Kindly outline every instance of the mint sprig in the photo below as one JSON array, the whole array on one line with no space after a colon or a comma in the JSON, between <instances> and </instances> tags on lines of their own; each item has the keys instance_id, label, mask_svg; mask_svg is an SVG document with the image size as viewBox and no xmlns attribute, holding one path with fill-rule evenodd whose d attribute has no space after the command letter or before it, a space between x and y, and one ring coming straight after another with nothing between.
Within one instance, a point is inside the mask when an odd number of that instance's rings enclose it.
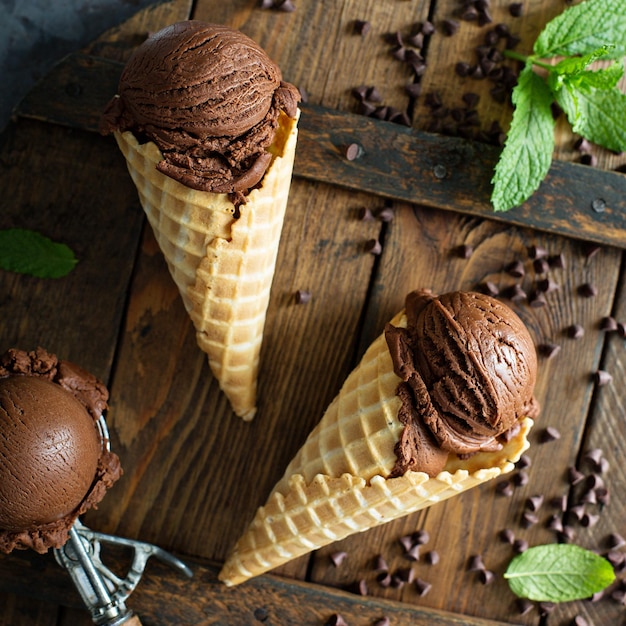
<instances>
[{"instance_id":1,"label":"mint sprig","mask_svg":"<svg viewBox=\"0 0 626 626\"><path fill-rule=\"evenodd\" d=\"M65 276L73 269L77 262L75 255L69 247L64 244L55 242L39 233L27 229L14 228L0 231L0 268L6 270L30 275L41 278L59 278Z\"/></svg>"},{"instance_id":2,"label":"mint sprig","mask_svg":"<svg viewBox=\"0 0 626 626\"><path fill-rule=\"evenodd\" d=\"M626 54L626 0L588 0L569 8L548 23L535 42L532 55L524 56L511 50L504 53L525 63L512 94L514 112L503 150L494 171L491 201L495 211L506 211L523 203L537 190L549 170L554 148L554 122L549 123L547 113L555 101L564 112L575 133L596 144L615 151L626 151L626 95L619 90L618 84L624 73L623 58ZM594 70L589 67L597 61L612 61L607 67ZM542 68L545 78L534 72L534 66ZM552 64L545 61L555 57L566 57Z\"/></svg>"},{"instance_id":3,"label":"mint sprig","mask_svg":"<svg viewBox=\"0 0 626 626\"><path fill-rule=\"evenodd\" d=\"M608 560L590 551L573 544L549 544L532 547L512 559L504 575L513 593L519 597L541 602L564 602L588 598L609 586L615 579L614 569Z\"/></svg>"}]
</instances>

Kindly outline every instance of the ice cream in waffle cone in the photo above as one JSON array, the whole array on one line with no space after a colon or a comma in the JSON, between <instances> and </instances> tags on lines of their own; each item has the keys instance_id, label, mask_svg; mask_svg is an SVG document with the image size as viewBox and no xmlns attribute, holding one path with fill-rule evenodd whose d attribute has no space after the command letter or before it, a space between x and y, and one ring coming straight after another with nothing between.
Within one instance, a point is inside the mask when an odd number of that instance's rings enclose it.
<instances>
[{"instance_id":1,"label":"ice cream in waffle cone","mask_svg":"<svg viewBox=\"0 0 626 626\"><path fill-rule=\"evenodd\" d=\"M282 81L279 69L254 42L235 30L190 20L172 26L151 36L131 57L120 80L120 94L111 101L103 117L102 132L113 132L126 161L144 210L197 333L198 346L207 354L210 367L236 414L249 421L256 411L258 369L266 314L290 186L297 139L298 95L294 87Z\"/></svg>"},{"instance_id":2,"label":"ice cream in waffle cone","mask_svg":"<svg viewBox=\"0 0 626 626\"><path fill-rule=\"evenodd\" d=\"M481 294L447 294L436 299L426 292L414 292L407 300L407 309L396 316L383 334L373 342L288 467L225 562L219 578L228 585L237 584L330 543L432 505L511 470L528 445L527 434L539 409L532 394L536 373L536 357L530 336L518 317L504 305ZM441 332L441 317L451 332L438 347L431 338L410 345L413 352L421 348L426 354L414 354L415 362L447 353L435 371L418 373L412 362L407 368L398 358L397 342L392 338L425 317L431 332ZM461 413L471 406L479 413L449 427L441 414ZM465 386L452 405L438 396L444 384L453 395L454 378ZM449 357L463 344L468 356L455 355L457 365L448 365ZM459 325L455 319L476 308L480 312ZM422 396L422 384L430 390Z\"/></svg>"}]
</instances>

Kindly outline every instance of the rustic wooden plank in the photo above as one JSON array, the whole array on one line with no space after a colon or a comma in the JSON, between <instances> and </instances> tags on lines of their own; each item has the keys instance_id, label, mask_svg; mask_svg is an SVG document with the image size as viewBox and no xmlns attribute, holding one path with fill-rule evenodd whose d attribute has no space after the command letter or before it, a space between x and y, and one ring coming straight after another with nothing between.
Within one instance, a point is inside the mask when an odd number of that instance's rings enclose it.
<instances>
[{"instance_id":1,"label":"rustic wooden plank","mask_svg":"<svg viewBox=\"0 0 626 626\"><path fill-rule=\"evenodd\" d=\"M295 171L296 176L372 193L386 198L397 199L487 218L620 247L626 245L626 175L568 162L554 161L549 173L539 189L524 205L503 213L494 213L490 202L491 180L500 149L483 143L410 129L401 125L308 104L303 110ZM122 66L115 62L75 53L26 98L19 109L20 114L74 127L96 130L100 113L117 85L117 77ZM356 143L364 150L361 157L351 161L344 157L345 146Z\"/></svg>"},{"instance_id":2,"label":"rustic wooden plank","mask_svg":"<svg viewBox=\"0 0 626 626\"><path fill-rule=\"evenodd\" d=\"M354 594L268 575L259 577L237 588L227 588L217 580L218 566L191 558L186 560L195 573L191 579L182 576L153 558L149 563L139 584L126 603L145 623L154 626L169 626L173 624L225 626L256 626L260 623L282 626L322 626L334 613L338 613L352 626L370 626L377 620L386 615L394 626L506 626L501 622L454 615L449 612L417 607L409 607L397 602L374 598L363 598ZM68 576L62 573L50 555L42 556L29 553L0 559L0 571L7 569L7 561L17 580L28 577L32 584L39 586L41 598L73 608L62 624L90 623L84 620L86 611L81 611L81 601ZM106 553L106 561L112 568L124 571L124 563L120 555ZM23 592L15 583L13 589ZM44 621L40 626L49 626Z\"/></svg>"},{"instance_id":3,"label":"rustic wooden plank","mask_svg":"<svg viewBox=\"0 0 626 626\"><path fill-rule=\"evenodd\" d=\"M56 626L59 609L54 605L48 603L36 601L32 598L6 593L0 593L0 606L2 606L2 613L0 619L4 623L14 626Z\"/></svg>"}]
</instances>

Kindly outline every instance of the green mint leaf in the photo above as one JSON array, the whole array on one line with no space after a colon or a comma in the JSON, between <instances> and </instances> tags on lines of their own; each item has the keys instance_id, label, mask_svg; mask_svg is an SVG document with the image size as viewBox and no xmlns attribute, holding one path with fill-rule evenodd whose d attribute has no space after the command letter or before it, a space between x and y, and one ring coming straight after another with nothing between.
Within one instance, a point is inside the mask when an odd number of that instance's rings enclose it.
<instances>
[{"instance_id":1,"label":"green mint leaf","mask_svg":"<svg viewBox=\"0 0 626 626\"><path fill-rule=\"evenodd\" d=\"M563 109L574 132L582 136L592 142L614 151L620 152L626 150L626 95L616 89L597 89L575 82L565 81L562 88L554 93L559 106Z\"/></svg>"},{"instance_id":2,"label":"green mint leaf","mask_svg":"<svg viewBox=\"0 0 626 626\"><path fill-rule=\"evenodd\" d=\"M0 231L0 268L6 270L30 275L41 278L58 278L66 275L73 269L77 261L71 249L63 244L57 243L38 233L27 229L14 228Z\"/></svg>"},{"instance_id":3,"label":"green mint leaf","mask_svg":"<svg viewBox=\"0 0 626 626\"><path fill-rule=\"evenodd\" d=\"M513 91L512 98L515 109L505 144L496 167L492 182L494 186L491 199L495 211L505 211L521 204L533 194L545 177L550 167L554 145L554 128L555 124L551 109L552 93L543 79L534 73L531 66L527 65L520 73L517 84Z\"/></svg>"},{"instance_id":4,"label":"green mint leaf","mask_svg":"<svg viewBox=\"0 0 626 626\"><path fill-rule=\"evenodd\" d=\"M615 575L612 565L605 559L594 553L572 544L548 544L530 548L513 559L510 563L504 575L515 595L535 601L562 602L588 598L604 589L614 581Z\"/></svg>"},{"instance_id":5,"label":"green mint leaf","mask_svg":"<svg viewBox=\"0 0 626 626\"><path fill-rule=\"evenodd\" d=\"M533 50L535 55L541 58L547 58L555 56L565 56L584 55L605 45L616 45L609 54L613 58L620 58L626 54L626 42L624 36L626 29L626 0L588 0L568 8L549 22L540 34L535 42Z\"/></svg>"}]
</instances>

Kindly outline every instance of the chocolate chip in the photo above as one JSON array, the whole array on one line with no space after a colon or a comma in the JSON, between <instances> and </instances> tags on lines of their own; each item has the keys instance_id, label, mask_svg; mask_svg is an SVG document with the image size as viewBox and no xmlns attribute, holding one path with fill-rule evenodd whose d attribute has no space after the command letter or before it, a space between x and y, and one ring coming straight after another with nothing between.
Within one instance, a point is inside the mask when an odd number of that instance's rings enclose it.
<instances>
[{"instance_id":1,"label":"chocolate chip","mask_svg":"<svg viewBox=\"0 0 626 626\"><path fill-rule=\"evenodd\" d=\"M499 533L499 537L502 541L511 545L512 545L515 539L514 532L508 528L501 530Z\"/></svg>"},{"instance_id":2,"label":"chocolate chip","mask_svg":"<svg viewBox=\"0 0 626 626\"><path fill-rule=\"evenodd\" d=\"M365 579L361 579L353 584L350 589L352 592L362 596L368 596L368 590L367 583Z\"/></svg>"},{"instance_id":3,"label":"chocolate chip","mask_svg":"<svg viewBox=\"0 0 626 626\"><path fill-rule=\"evenodd\" d=\"M624 547L626 545L626 541L620 534L616 533L611 533L606 540L607 545L612 549Z\"/></svg>"},{"instance_id":4,"label":"chocolate chip","mask_svg":"<svg viewBox=\"0 0 626 626\"><path fill-rule=\"evenodd\" d=\"M465 92L462 97L463 102L467 105L468 108L473 109L479 104L480 97L477 93L471 92Z\"/></svg>"},{"instance_id":5,"label":"chocolate chip","mask_svg":"<svg viewBox=\"0 0 626 626\"><path fill-rule=\"evenodd\" d=\"M538 606L540 614L543 616L546 616L554 610L555 606L555 604L551 602L539 602Z\"/></svg>"},{"instance_id":6,"label":"chocolate chip","mask_svg":"<svg viewBox=\"0 0 626 626\"><path fill-rule=\"evenodd\" d=\"M537 274L544 274L548 272L550 267L547 259L543 258L538 258L533 261L533 268Z\"/></svg>"},{"instance_id":7,"label":"chocolate chip","mask_svg":"<svg viewBox=\"0 0 626 626\"><path fill-rule=\"evenodd\" d=\"M559 509L564 512L567 508L567 495L563 495L561 496L557 496L553 497L550 501L551 506Z\"/></svg>"},{"instance_id":8,"label":"chocolate chip","mask_svg":"<svg viewBox=\"0 0 626 626\"><path fill-rule=\"evenodd\" d=\"M546 257L549 254L545 248L538 246L534 245L529 247L528 248L528 253L531 259L538 259Z\"/></svg>"},{"instance_id":9,"label":"chocolate chip","mask_svg":"<svg viewBox=\"0 0 626 626\"><path fill-rule=\"evenodd\" d=\"M596 256L601 249L601 246L594 244L587 244L584 248L583 253L585 257L589 260Z\"/></svg>"},{"instance_id":10,"label":"chocolate chip","mask_svg":"<svg viewBox=\"0 0 626 626\"><path fill-rule=\"evenodd\" d=\"M576 615L578 616L575 616L572 622L572 626L590 626L588 621L582 616L580 615Z\"/></svg>"},{"instance_id":11,"label":"chocolate chip","mask_svg":"<svg viewBox=\"0 0 626 626\"><path fill-rule=\"evenodd\" d=\"M459 22L455 20L451 19L444 19L441 23L443 33L447 36L451 36L455 34L458 30L460 26Z\"/></svg>"},{"instance_id":12,"label":"chocolate chip","mask_svg":"<svg viewBox=\"0 0 626 626\"><path fill-rule=\"evenodd\" d=\"M496 491L497 493L506 497L511 497L513 494L513 486L509 480L501 480L496 485Z\"/></svg>"},{"instance_id":13,"label":"chocolate chip","mask_svg":"<svg viewBox=\"0 0 626 626\"><path fill-rule=\"evenodd\" d=\"M355 33L364 36L368 34L371 30L371 26L370 22L363 20L355 20L353 27Z\"/></svg>"},{"instance_id":14,"label":"chocolate chip","mask_svg":"<svg viewBox=\"0 0 626 626\"><path fill-rule=\"evenodd\" d=\"M560 432L554 427L549 426L544 429L540 434L541 442L545 443L553 441L560 439Z\"/></svg>"},{"instance_id":15,"label":"chocolate chip","mask_svg":"<svg viewBox=\"0 0 626 626\"><path fill-rule=\"evenodd\" d=\"M583 473L579 471L576 467L570 466L567 471L568 481L570 485L574 486L582 482L585 477Z\"/></svg>"},{"instance_id":16,"label":"chocolate chip","mask_svg":"<svg viewBox=\"0 0 626 626\"><path fill-rule=\"evenodd\" d=\"M512 276L521 278L525 275L525 271L523 263L518 260L513 262L506 266L506 271Z\"/></svg>"},{"instance_id":17,"label":"chocolate chip","mask_svg":"<svg viewBox=\"0 0 626 626\"><path fill-rule=\"evenodd\" d=\"M418 49L422 48L424 44L424 33L420 32L416 32L407 38L407 43L412 46Z\"/></svg>"},{"instance_id":18,"label":"chocolate chip","mask_svg":"<svg viewBox=\"0 0 626 626\"><path fill-rule=\"evenodd\" d=\"M525 511L521 517L521 524L524 528L528 528L538 523L539 520L537 515L529 511Z\"/></svg>"},{"instance_id":19,"label":"chocolate chip","mask_svg":"<svg viewBox=\"0 0 626 626\"><path fill-rule=\"evenodd\" d=\"M558 255L553 255L548 258L548 262L551 268L561 269L565 268L566 262L565 264L565 259L563 254L556 254Z\"/></svg>"},{"instance_id":20,"label":"chocolate chip","mask_svg":"<svg viewBox=\"0 0 626 626\"><path fill-rule=\"evenodd\" d=\"M406 551L404 557L411 561L418 561L419 559L420 546L416 544L417 545L413 545L410 549Z\"/></svg>"},{"instance_id":21,"label":"chocolate chip","mask_svg":"<svg viewBox=\"0 0 626 626\"><path fill-rule=\"evenodd\" d=\"M520 615L524 615L528 613L532 610L534 606L533 602L525 598L516 598L516 604L517 608Z\"/></svg>"},{"instance_id":22,"label":"chocolate chip","mask_svg":"<svg viewBox=\"0 0 626 626\"><path fill-rule=\"evenodd\" d=\"M330 558L332 562L335 567L339 567L347 557L347 552L343 551L336 551L338 552L333 552L330 556Z\"/></svg>"},{"instance_id":23,"label":"chocolate chip","mask_svg":"<svg viewBox=\"0 0 626 626\"><path fill-rule=\"evenodd\" d=\"M383 572L387 572L389 568L388 567L387 561L385 559L382 555L377 555L376 560L375 558L374 568L376 571Z\"/></svg>"},{"instance_id":24,"label":"chocolate chip","mask_svg":"<svg viewBox=\"0 0 626 626\"><path fill-rule=\"evenodd\" d=\"M560 351L560 345L548 343L538 344L537 349L540 355L548 359L552 358L557 355Z\"/></svg>"},{"instance_id":25,"label":"chocolate chip","mask_svg":"<svg viewBox=\"0 0 626 626\"><path fill-rule=\"evenodd\" d=\"M374 217L372 212L371 211L368 207L362 206L364 207L359 207L357 210L357 215L359 220L364 221L369 221L373 220Z\"/></svg>"},{"instance_id":26,"label":"chocolate chip","mask_svg":"<svg viewBox=\"0 0 626 626\"><path fill-rule=\"evenodd\" d=\"M533 291L529 297L529 305L533 308L539 308L545 306L547 303L545 296L542 292L538 291Z\"/></svg>"},{"instance_id":27,"label":"chocolate chip","mask_svg":"<svg viewBox=\"0 0 626 626\"><path fill-rule=\"evenodd\" d=\"M414 532L411 536L412 540L415 545L423 545L429 542L430 538L429 533L425 530L421 529Z\"/></svg>"},{"instance_id":28,"label":"chocolate chip","mask_svg":"<svg viewBox=\"0 0 626 626\"><path fill-rule=\"evenodd\" d=\"M470 258L474 251L473 247L468 244L462 244L454 249L455 254L460 258L466 259Z\"/></svg>"},{"instance_id":29,"label":"chocolate chip","mask_svg":"<svg viewBox=\"0 0 626 626\"><path fill-rule=\"evenodd\" d=\"M556 291L560 289L560 285L549 278L544 278L536 282L536 287L538 291L545 293L550 293Z\"/></svg>"},{"instance_id":30,"label":"chocolate chip","mask_svg":"<svg viewBox=\"0 0 626 626\"><path fill-rule=\"evenodd\" d=\"M495 578L495 574L492 571L488 570L482 570L479 574L479 579L483 585L487 585L493 582Z\"/></svg>"},{"instance_id":31,"label":"chocolate chip","mask_svg":"<svg viewBox=\"0 0 626 626\"><path fill-rule=\"evenodd\" d=\"M583 337L584 333L584 328L579 324L573 324L566 328L566 333L569 338L576 339Z\"/></svg>"},{"instance_id":32,"label":"chocolate chip","mask_svg":"<svg viewBox=\"0 0 626 626\"><path fill-rule=\"evenodd\" d=\"M295 294L295 302L298 304L304 304L308 303L311 299L312 296L310 292L303 290L298 290Z\"/></svg>"},{"instance_id":33,"label":"chocolate chip","mask_svg":"<svg viewBox=\"0 0 626 626\"><path fill-rule=\"evenodd\" d=\"M611 383L613 379L612 375L604 370L597 370L593 376L595 383L599 386L603 386Z\"/></svg>"},{"instance_id":34,"label":"chocolate chip","mask_svg":"<svg viewBox=\"0 0 626 626\"><path fill-rule=\"evenodd\" d=\"M440 561L440 557L438 552L433 550L426 553L424 559L428 564L432 565L436 565Z\"/></svg>"},{"instance_id":35,"label":"chocolate chip","mask_svg":"<svg viewBox=\"0 0 626 626\"><path fill-rule=\"evenodd\" d=\"M514 3L509 4L509 12L512 17L519 17L522 15L523 11L523 4L518 2Z\"/></svg>"},{"instance_id":36,"label":"chocolate chip","mask_svg":"<svg viewBox=\"0 0 626 626\"><path fill-rule=\"evenodd\" d=\"M600 516L596 514L585 513L580 521L581 525L585 527L593 527L599 520Z\"/></svg>"},{"instance_id":37,"label":"chocolate chip","mask_svg":"<svg viewBox=\"0 0 626 626\"><path fill-rule=\"evenodd\" d=\"M274 7L274 0L260 0L259 4L259 8L264 9L269 9Z\"/></svg>"},{"instance_id":38,"label":"chocolate chip","mask_svg":"<svg viewBox=\"0 0 626 626\"><path fill-rule=\"evenodd\" d=\"M380 243L377 239L369 239L365 244L365 250L370 253L374 255L379 255L382 251L382 247Z\"/></svg>"},{"instance_id":39,"label":"chocolate chip","mask_svg":"<svg viewBox=\"0 0 626 626\"><path fill-rule=\"evenodd\" d=\"M600 330L605 331L611 332L617 330L617 322L614 318L610 316L606 316L601 319L599 326Z\"/></svg>"},{"instance_id":40,"label":"chocolate chip","mask_svg":"<svg viewBox=\"0 0 626 626\"><path fill-rule=\"evenodd\" d=\"M404 583L411 583L414 578L414 571L410 568L403 568L396 570L395 575L398 579Z\"/></svg>"},{"instance_id":41,"label":"chocolate chip","mask_svg":"<svg viewBox=\"0 0 626 626\"><path fill-rule=\"evenodd\" d=\"M385 207L377 213L377 218L382 222L387 223L393 221L395 214L394 210L390 207Z\"/></svg>"},{"instance_id":42,"label":"chocolate chip","mask_svg":"<svg viewBox=\"0 0 626 626\"><path fill-rule=\"evenodd\" d=\"M494 283L490 281L485 281L481 286L481 290L487 295L494 297L498 296L500 292L499 287Z\"/></svg>"},{"instance_id":43,"label":"chocolate chip","mask_svg":"<svg viewBox=\"0 0 626 626\"><path fill-rule=\"evenodd\" d=\"M296 8L291 1L292 0L285 0L276 6L279 11L288 12L292 12L296 10Z\"/></svg>"},{"instance_id":44,"label":"chocolate chip","mask_svg":"<svg viewBox=\"0 0 626 626\"><path fill-rule=\"evenodd\" d=\"M534 512L538 511L541 507L543 503L544 499L544 495L537 495L529 497L526 501L526 507L530 510Z\"/></svg>"},{"instance_id":45,"label":"chocolate chip","mask_svg":"<svg viewBox=\"0 0 626 626\"><path fill-rule=\"evenodd\" d=\"M421 31L425 36L428 36L434 34L435 30L435 28L431 21L426 21L422 24Z\"/></svg>"},{"instance_id":46,"label":"chocolate chip","mask_svg":"<svg viewBox=\"0 0 626 626\"><path fill-rule=\"evenodd\" d=\"M600 488L595 490L596 499L598 504L603 505L608 505L610 501L610 494L607 488Z\"/></svg>"},{"instance_id":47,"label":"chocolate chip","mask_svg":"<svg viewBox=\"0 0 626 626\"><path fill-rule=\"evenodd\" d=\"M417 98L421 93L422 87L420 83L410 83L405 85L404 90L409 96L413 98Z\"/></svg>"},{"instance_id":48,"label":"chocolate chip","mask_svg":"<svg viewBox=\"0 0 626 626\"><path fill-rule=\"evenodd\" d=\"M432 584L418 577L414 582L415 589L420 597L422 597L428 594L432 587Z\"/></svg>"},{"instance_id":49,"label":"chocolate chip","mask_svg":"<svg viewBox=\"0 0 626 626\"><path fill-rule=\"evenodd\" d=\"M531 458L528 455L524 454L522 454L516 465L518 469L525 469L531 466L532 464Z\"/></svg>"},{"instance_id":50,"label":"chocolate chip","mask_svg":"<svg viewBox=\"0 0 626 626\"><path fill-rule=\"evenodd\" d=\"M383 617L379 619L374 622L373 626L390 626L390 621L388 617L384 616Z\"/></svg>"},{"instance_id":51,"label":"chocolate chip","mask_svg":"<svg viewBox=\"0 0 626 626\"><path fill-rule=\"evenodd\" d=\"M260 622L264 622L268 619L269 615L267 609L263 607L260 607L255 609L253 614L255 619Z\"/></svg>"},{"instance_id":52,"label":"chocolate chip","mask_svg":"<svg viewBox=\"0 0 626 626\"><path fill-rule=\"evenodd\" d=\"M382 102L383 98L379 91L375 86L372 86L367 89L366 95L366 99L372 102Z\"/></svg>"},{"instance_id":53,"label":"chocolate chip","mask_svg":"<svg viewBox=\"0 0 626 626\"><path fill-rule=\"evenodd\" d=\"M379 573L376 579L380 586L384 587L385 588L390 586L391 584L391 576L387 571Z\"/></svg>"},{"instance_id":54,"label":"chocolate chip","mask_svg":"<svg viewBox=\"0 0 626 626\"><path fill-rule=\"evenodd\" d=\"M408 552L414 545L414 541L413 540L412 535L405 535L401 537L398 540L404 550L404 552Z\"/></svg>"},{"instance_id":55,"label":"chocolate chip","mask_svg":"<svg viewBox=\"0 0 626 626\"><path fill-rule=\"evenodd\" d=\"M578 521L580 521L585 514L585 506L583 505L576 505L572 507L568 510L568 514L572 516Z\"/></svg>"},{"instance_id":56,"label":"chocolate chip","mask_svg":"<svg viewBox=\"0 0 626 626\"><path fill-rule=\"evenodd\" d=\"M474 555L469 558L468 564L468 571L474 571L478 572L486 569L481 555Z\"/></svg>"},{"instance_id":57,"label":"chocolate chip","mask_svg":"<svg viewBox=\"0 0 626 626\"><path fill-rule=\"evenodd\" d=\"M525 301L527 299L527 295L524 291L520 285L516 284L507 288L503 293L504 297L505 297L516 303Z\"/></svg>"},{"instance_id":58,"label":"chocolate chip","mask_svg":"<svg viewBox=\"0 0 626 626\"><path fill-rule=\"evenodd\" d=\"M519 553L525 552L528 549L529 545L527 541L523 539L516 539L513 543L513 548L514 552Z\"/></svg>"},{"instance_id":59,"label":"chocolate chip","mask_svg":"<svg viewBox=\"0 0 626 626\"><path fill-rule=\"evenodd\" d=\"M461 77L465 77L469 76L471 67L469 63L462 61L455 63L455 71L457 75Z\"/></svg>"},{"instance_id":60,"label":"chocolate chip","mask_svg":"<svg viewBox=\"0 0 626 626\"><path fill-rule=\"evenodd\" d=\"M573 540L575 537L575 531L572 527L568 525L564 525L562 530L559 533L559 537L560 537L564 540L569 541Z\"/></svg>"},{"instance_id":61,"label":"chocolate chip","mask_svg":"<svg viewBox=\"0 0 626 626\"><path fill-rule=\"evenodd\" d=\"M326 621L325 626L348 626L346 622L340 614L334 613L336 614L331 615L329 619Z\"/></svg>"},{"instance_id":62,"label":"chocolate chip","mask_svg":"<svg viewBox=\"0 0 626 626\"><path fill-rule=\"evenodd\" d=\"M563 531L563 525L561 517L557 515L551 515L548 519L546 523L546 527L551 530L559 532Z\"/></svg>"}]
</instances>

